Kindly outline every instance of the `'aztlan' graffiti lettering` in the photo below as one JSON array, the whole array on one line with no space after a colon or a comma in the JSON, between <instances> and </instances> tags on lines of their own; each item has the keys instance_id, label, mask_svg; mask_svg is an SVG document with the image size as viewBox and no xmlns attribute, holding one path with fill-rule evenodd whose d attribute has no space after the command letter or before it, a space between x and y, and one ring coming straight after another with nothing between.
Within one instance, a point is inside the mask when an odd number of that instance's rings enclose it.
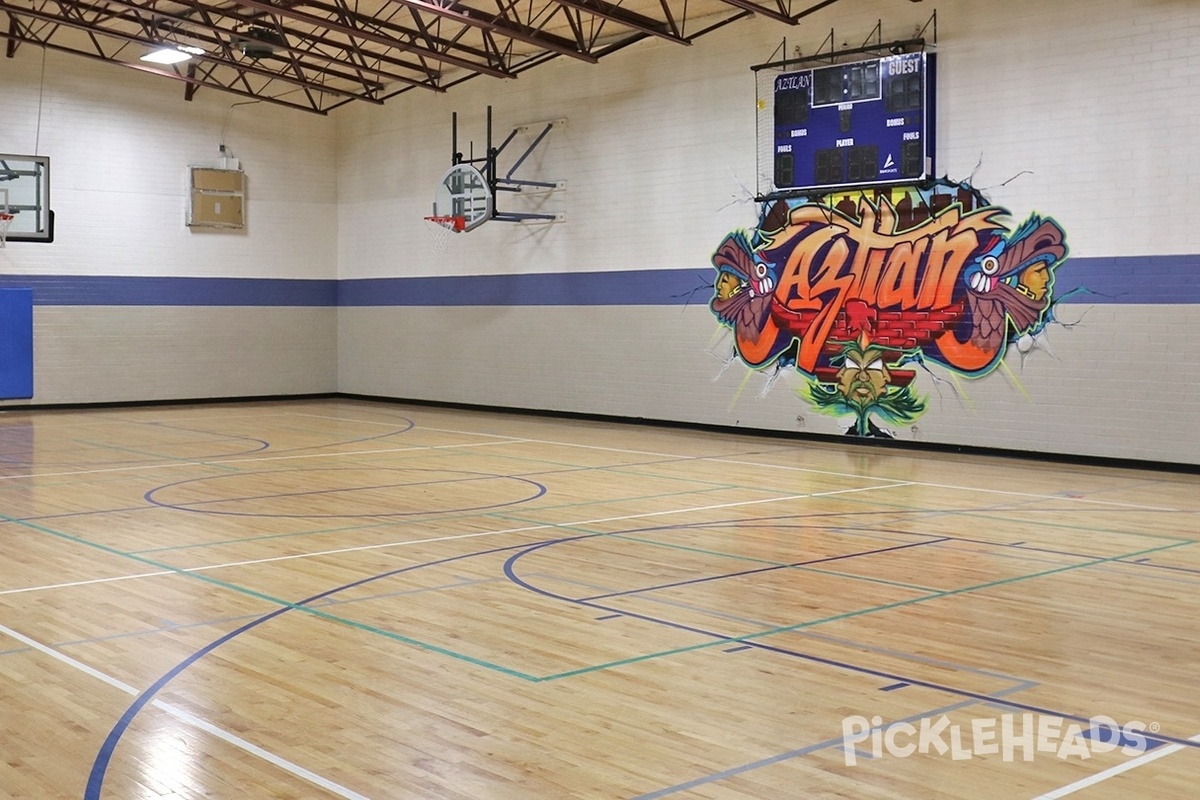
<instances>
[{"instance_id":1,"label":"'aztlan' graffiti lettering","mask_svg":"<svg viewBox=\"0 0 1200 800\"><path fill-rule=\"evenodd\" d=\"M968 188L944 182L934 187L884 190L871 199L864 195L779 201L767 207L756 231L729 234L712 258L717 275L710 307L721 323L733 328L736 352L748 366L759 368L791 358L799 371L821 386L807 398L829 413L855 413L860 419L851 432L869 436L868 412L899 422L914 419L924 408L914 394L896 406L902 413L874 407L869 411L836 389L852 348L859 358L869 347L888 374L875 393L875 404L887 405L912 379L911 371L896 369L907 362L937 363L967 377L982 377L997 367L1010 340L1041 330L1053 301L1054 271L1067 255L1064 233L1055 221L1034 214L1014 230L1005 226L1006 210L989 204Z\"/></svg>"}]
</instances>

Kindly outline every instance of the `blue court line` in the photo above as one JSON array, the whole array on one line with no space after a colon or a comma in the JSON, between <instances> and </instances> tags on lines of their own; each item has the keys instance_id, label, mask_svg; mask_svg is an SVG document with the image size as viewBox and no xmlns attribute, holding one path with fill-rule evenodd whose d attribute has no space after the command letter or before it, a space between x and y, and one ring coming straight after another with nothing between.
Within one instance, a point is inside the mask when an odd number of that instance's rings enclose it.
<instances>
[{"instance_id":1,"label":"blue court line","mask_svg":"<svg viewBox=\"0 0 1200 800\"><path fill-rule=\"evenodd\" d=\"M300 531L221 540L132 551L127 551L132 554L145 554L212 547L222 545L350 531L365 530L399 524L408 520L385 520L377 522L317 529L310 531ZM619 501L657 499L703 493L738 487L734 486L724 486L677 492L668 492L620 499ZM555 510L591 505L594 503L571 503L569 504L547 504L538 506L540 511ZM437 512L431 512L427 520L451 519L458 513L451 509ZM488 515L496 519L516 521L531 524L544 524L505 514L493 513ZM42 517L25 517L21 519L34 520L50 519L60 516L86 515L93 512L71 512L65 514ZM146 510L145 505L117 511L137 510Z\"/></svg>"},{"instance_id":2,"label":"blue court line","mask_svg":"<svg viewBox=\"0 0 1200 800\"><path fill-rule=\"evenodd\" d=\"M174 624L134 631L128 631L89 638L46 643L50 648L64 648L140 637L168 632L181 631L257 619L262 613L253 613L221 618ZM503 577L480 579L469 579L461 578L456 582L434 586L380 593L346 600L328 599L311 604L315 608L327 608L333 606L358 604L371 601L438 591L463 587L505 581ZM23 647L10 651L0 651L0 656L10 652L27 652L30 648Z\"/></svg>"},{"instance_id":3,"label":"blue court line","mask_svg":"<svg viewBox=\"0 0 1200 800\"><path fill-rule=\"evenodd\" d=\"M842 748L844 744L844 736L839 736L816 743L689 780L685 782L637 796L631 800L653 800L720 781L795 758L804 756L830 748ZM914 723L927 718L955 712L972 706L979 705L980 701L972 699L961 701L898 719L888 721L885 725L904 723ZM1014 686L996 693L997 697L1031 688L1034 684ZM870 754L858 754L862 757L873 758Z\"/></svg>"},{"instance_id":4,"label":"blue court line","mask_svg":"<svg viewBox=\"0 0 1200 800\"><path fill-rule=\"evenodd\" d=\"M692 585L715 581L761 574L811 565L867 556L894 552L949 541L949 537L940 537L920 542L915 542L815 559L714 575L639 588L580 598L575 598L576 602L590 602Z\"/></svg>"},{"instance_id":5,"label":"blue court line","mask_svg":"<svg viewBox=\"0 0 1200 800\"><path fill-rule=\"evenodd\" d=\"M842 665L842 662L794 652L757 641L777 634L793 632L814 626L907 606L1068 572L1133 556L1193 545L1194 541L1181 541L1132 553L1063 566L1024 575L1020 575L846 612L790 625L776 627L744 635L728 635L631 611L568 597L532 585L515 574L515 563L523 557L546 547L569 543L584 536L529 545L509 558L504 565L505 574L516 584L536 594L596 610L620 613L628 617L710 637L709 641L566 671L540 678L544 681L561 679L668 656L698 651L736 642L751 643L766 650L805 658L822 663ZM899 681L906 680L912 683L973 696L977 694L948 688L894 674L846 665L847 668ZM1026 708L1044 713L1053 713L1046 709ZM1200 746L1193 741L1187 746ZM1072 715L1059 714L1067 719Z\"/></svg>"},{"instance_id":6,"label":"blue court line","mask_svg":"<svg viewBox=\"0 0 1200 800\"><path fill-rule=\"evenodd\" d=\"M287 519L407 518L432 513L427 511L402 511L358 514L348 513L294 514L229 511L194 507L206 504L240 502L251 500L285 497L305 497L359 491L363 491L364 487L322 490L197 501L183 505L160 502L153 497L156 492L185 485L223 479L232 476L207 476L199 478L191 478L155 487L144 494L144 499L154 506L192 513L224 516ZM460 483L483 480L507 480L533 487L537 490L530 496L500 503L476 507L466 507L434 511L435 514L476 512L523 504L543 496L547 491L544 485L525 478L500 474L467 473L457 470L441 470L398 467L395 471L418 472L457 472L471 477L423 483L403 483L380 486L365 487L369 489ZM272 471L266 473L244 472L236 477L249 477L259 474L277 475L285 473L350 470L354 467L316 468Z\"/></svg>"},{"instance_id":7,"label":"blue court line","mask_svg":"<svg viewBox=\"0 0 1200 800\"><path fill-rule=\"evenodd\" d=\"M285 602L284 606L248 624L212 643L202 650L193 655L191 659L182 663L164 677L150 689L139 698L122 719L106 741L105 747L97 757L97 761L89 777L89 789L96 780L94 797L98 798L107 764L112 752L120 738L121 734L138 711L143 706L152 699L153 695L169 682L175 676L199 659L226 641L241 633L291 610L302 610L357 628L374 632L378 632L397 640L406 642L423 648L468 661L495 670L500 671L515 677L522 677L528 680L540 681L551 680L580 672L593 671L596 667L570 673L561 673L555 675L536 678L522 674L512 670L494 665L435 646L395 634L331 615L324 614L313 609L304 607L304 603L313 602L351 587L360 585L414 569L432 566L484 554L506 552L525 547L517 555L507 561L505 565L505 572L508 577L520 583L510 571L511 565L518 557L541 547L547 546L570 540L550 540L532 548L522 545L517 545L478 552L422 564L414 565L360 580L346 586L340 587L324 592L298 604ZM990 586L1012 583L1018 581L1078 568L1089 564L1081 564L1024 576L1019 576L989 583L940 593L932 596L899 603L891 604L887 607L894 607L907 604L907 602L916 602L921 600L930 599L935 596L947 596ZM768 650L782 652L819 661L830 661L799 653L790 653L782 648L778 648L754 641L753 646ZM220 585L226 585L234 590L258 596L263 596L242 588L201 576L192 576ZM1125 556L1137 555L1141 552L1154 552L1193 543L1190 541L1186 541L1134 553ZM30 526L53 534L61 537L104 549L111 549L85 542L74 537L40 528L36 526ZM866 609L837 616L841 618L845 618L884 609L880 607L875 609ZM857 668L852 665L847 665L848 668L870 673L885 674L859 667ZM773 631L761 632L752 636L759 637L782 631L787 629L777 629ZM795 629L820 622L821 621L812 621L795 626L789 626L789 629ZM627 615L635 617L640 617L663 624L670 624L640 615ZM685 648L689 650L709 646L715 643L707 643L694 648ZM588 538L605 534L593 534L588 537L572 537L575 539ZM99 769L99 775L97 779L97 765L103 761L103 767ZM738 637L732 641L744 641L747 637ZM635 660L644 660L641 658L628 660L623 663L630 663ZM947 690L953 692L963 693L962 690ZM522 584L535 591L539 591L526 584ZM1068 719L1071 715L1058 714ZM1092 563L1102 563L1109 558ZM1051 713L1039 709L1040 713ZM727 636L724 641L731 641ZM271 599L276 603L281 601ZM1030 707L1025 710L1035 710ZM560 598L569 601L569 598ZM656 657L652 655L647 657ZM829 662L834 664L838 662Z\"/></svg>"},{"instance_id":8,"label":"blue court line","mask_svg":"<svg viewBox=\"0 0 1200 800\"><path fill-rule=\"evenodd\" d=\"M896 650L818 632L810 629L794 632L798 635L836 646L864 651L939 668L946 668L961 672L1013 683L1022 683L1023 679L1005 673L1001 673L973 666ZM764 629L771 624L762 620L738 616L692 604L650 596L638 599L647 602L685 610L731 622L749 624ZM593 589L606 588L575 579L542 573L531 573L529 577L536 577L557 582L582 586ZM739 650L750 647L744 644Z\"/></svg>"},{"instance_id":9,"label":"blue court line","mask_svg":"<svg viewBox=\"0 0 1200 800\"><path fill-rule=\"evenodd\" d=\"M657 623L674 629L697 632L718 638L711 645L740 641L766 651L798 658L863 674L867 674L937 690L979 701L997 703L1006 707L1090 724L1091 719L1030 704L999 699L999 693L990 695L946 686L814 655L753 640L785 629L747 636L731 637L681 624L636 613L624 612L629 617ZM1094 562L1067 566L1034 574L1009 578L941 593L937 596L951 596L994 586L1007 585L1033 578L1069 571L1116 559L1100 559ZM528 547L509 558L505 565L505 573L516 583L538 594L597 609L607 608L597 604L580 602L532 586L515 575L512 566L522 556L552 544L552 542ZM848 613L787 628L792 630L826 621L849 618L874 611L906 605L931 598L918 598L872 609ZM1132 556L1194 544L1192 540L1124 555L1125 559ZM1159 739L1191 747L1200 747L1196 742L1186 739L1156 735ZM546 680L587 672L593 670L574 670L569 672L542 678ZM616 662L599 668L642 661L647 656ZM695 646L666 652L673 653L699 650L704 646Z\"/></svg>"},{"instance_id":10,"label":"blue court line","mask_svg":"<svg viewBox=\"0 0 1200 800\"><path fill-rule=\"evenodd\" d=\"M377 633L396 640L530 682L539 682L539 678L518 671L372 626L332 615L312 607L314 603L342 592L380 580L424 568L443 565L481 556L511 551L525 545L510 545L445 558L400 568L362 579L324 591L294 603L271 598L256 592L192 573L185 574L253 596L265 598L280 604L280 608L259 617L220 637L194 653L163 675L137 697L113 727L101 747L92 766L85 791L84 800L100 800L106 772L116 747L124 733L137 715L164 688L176 677L198 661L230 640L290 611L298 610L363 631ZM64 538L74 539L64 534L55 534Z\"/></svg>"},{"instance_id":11,"label":"blue court line","mask_svg":"<svg viewBox=\"0 0 1200 800\"><path fill-rule=\"evenodd\" d=\"M942 509L935 511L916 509L905 505L874 499L867 499L860 495L843 495L838 499L849 504L882 507L881 510L862 513L883 515L892 514L911 515L916 519L948 516L979 517L988 522L1000 522L1026 526L1032 524L1026 519L1016 519L996 515L994 511L1014 511L1025 514L1060 514L1067 512L1078 515L1097 513L1109 516L1125 513L1144 515L1151 514L1194 514L1190 511L1108 508L1088 508L1085 504L1075 503L1068 508L1038 508L1029 506L1046 502L1054 498L1035 498L1019 504L1006 504L968 508ZM1099 527L1088 525L1039 520L1034 524L1043 527L1148 539L1169 540L1180 538L1157 533L1145 533L1123 529Z\"/></svg>"},{"instance_id":12,"label":"blue court line","mask_svg":"<svg viewBox=\"0 0 1200 800\"><path fill-rule=\"evenodd\" d=\"M935 667L943 668L1019 684L1023 680L1014 676L977 667L892 649L822 633L811 630L795 631L797 635L845 648L855 649ZM762 620L738 616L688 603L650 596L638 599L647 602L682 609L732 622L750 624L763 629L771 624ZM542 573L530 573L530 576L594 589L605 588L578 580Z\"/></svg>"},{"instance_id":13,"label":"blue court line","mask_svg":"<svg viewBox=\"0 0 1200 800\"><path fill-rule=\"evenodd\" d=\"M1021 544L1013 544L991 543L981 540L965 538L959 538L955 540L999 547L1010 548L1014 550L1042 553L1080 558L1097 558L1095 554L1084 554L1045 548L1033 547ZM1112 562L1137 567L1149 568L1180 572L1187 574L1200 575L1200 569L1163 564L1153 563L1149 557L1132 560L1121 558L1116 559Z\"/></svg>"},{"instance_id":14,"label":"blue court line","mask_svg":"<svg viewBox=\"0 0 1200 800\"><path fill-rule=\"evenodd\" d=\"M177 456L160 452L147 451L115 444L89 441L85 439L74 439L73 443L105 451L124 453L162 461L171 461L191 463L198 463L206 459L229 458L263 451L270 446L268 442L256 439L252 440L260 446L248 450L218 454L210 454L198 457ZM175 444L181 447L191 447L209 443L195 442L180 442ZM242 439L229 437L229 441L246 441Z\"/></svg>"},{"instance_id":15,"label":"blue court line","mask_svg":"<svg viewBox=\"0 0 1200 800\"><path fill-rule=\"evenodd\" d=\"M932 587L923 586L850 573L834 571L783 563L776 561L731 553L626 535L614 535L614 538L635 543L734 560L791 568L801 571L838 577L927 592L937 590ZM852 531L836 526L798 526L786 526L791 530L815 530L825 533L848 534L862 536L867 533L874 533L866 530ZM892 538L884 535L888 529L881 529L877 538L886 540ZM719 524L711 527L717 528L726 526ZM688 530L697 530L702 528L696 527ZM739 526L742 531L747 527ZM776 529L780 526L769 526ZM608 590L613 593L618 590Z\"/></svg>"},{"instance_id":16,"label":"blue court line","mask_svg":"<svg viewBox=\"0 0 1200 800\"><path fill-rule=\"evenodd\" d=\"M259 536L225 539L164 547L125 551L130 555L144 555L180 551L278 539L338 533L350 531L367 531L382 527L395 526L409 521L386 520L381 522L361 523L330 527L325 527L312 530L296 531L274 534L264 534ZM146 510L146 506L140 506L141 509ZM26 519L44 519L42 518L22 518Z\"/></svg>"}]
</instances>

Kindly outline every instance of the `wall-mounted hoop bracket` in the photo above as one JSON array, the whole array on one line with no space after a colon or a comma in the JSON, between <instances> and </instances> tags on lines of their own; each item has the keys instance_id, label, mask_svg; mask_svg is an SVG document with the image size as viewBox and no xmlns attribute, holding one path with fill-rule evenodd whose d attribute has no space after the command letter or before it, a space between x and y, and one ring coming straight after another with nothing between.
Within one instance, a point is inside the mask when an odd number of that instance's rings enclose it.
<instances>
[{"instance_id":1,"label":"wall-mounted hoop bracket","mask_svg":"<svg viewBox=\"0 0 1200 800\"><path fill-rule=\"evenodd\" d=\"M500 209L497 199L499 193L520 194L546 194L566 189L566 180L544 180L518 177L517 173L538 148L542 146L553 129L566 127L566 118L517 125L497 147L492 144L492 107L488 105L486 121L487 142L485 155L476 158L472 152L466 156L458 149L457 111L452 116L452 166L444 177L433 207L433 216L464 215L464 208L447 206L454 193L447 193L445 186L449 175L478 174L483 185L475 187L473 201L475 212L465 214L468 218L467 231L489 220L509 222L557 222L566 219L563 212L524 211ZM498 165L501 154L520 135L533 135L532 139L505 173L501 174ZM485 208L485 214L478 213Z\"/></svg>"}]
</instances>

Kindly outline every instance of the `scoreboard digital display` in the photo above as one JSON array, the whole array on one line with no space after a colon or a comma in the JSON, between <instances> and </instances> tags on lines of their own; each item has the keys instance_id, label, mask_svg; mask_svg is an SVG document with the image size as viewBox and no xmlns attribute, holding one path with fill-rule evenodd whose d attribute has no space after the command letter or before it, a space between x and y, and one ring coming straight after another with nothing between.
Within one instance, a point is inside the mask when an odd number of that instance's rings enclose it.
<instances>
[{"instance_id":1,"label":"scoreboard digital display","mask_svg":"<svg viewBox=\"0 0 1200 800\"><path fill-rule=\"evenodd\" d=\"M774 80L774 182L776 190L838 188L910 182L932 176L934 169L934 57L923 52L896 55L864 61L819 67L777 75Z\"/></svg>"}]
</instances>

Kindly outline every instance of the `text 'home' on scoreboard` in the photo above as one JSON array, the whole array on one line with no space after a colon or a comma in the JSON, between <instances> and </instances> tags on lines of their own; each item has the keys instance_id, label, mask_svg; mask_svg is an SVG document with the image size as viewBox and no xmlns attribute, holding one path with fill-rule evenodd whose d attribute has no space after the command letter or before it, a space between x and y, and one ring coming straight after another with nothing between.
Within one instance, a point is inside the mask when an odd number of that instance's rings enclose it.
<instances>
[{"instance_id":1,"label":"text 'home' on scoreboard","mask_svg":"<svg viewBox=\"0 0 1200 800\"><path fill-rule=\"evenodd\" d=\"M903 183L932 177L934 168L934 57L921 51L778 74L774 80L774 134L773 139L774 185L777 190L799 190Z\"/></svg>"}]
</instances>

